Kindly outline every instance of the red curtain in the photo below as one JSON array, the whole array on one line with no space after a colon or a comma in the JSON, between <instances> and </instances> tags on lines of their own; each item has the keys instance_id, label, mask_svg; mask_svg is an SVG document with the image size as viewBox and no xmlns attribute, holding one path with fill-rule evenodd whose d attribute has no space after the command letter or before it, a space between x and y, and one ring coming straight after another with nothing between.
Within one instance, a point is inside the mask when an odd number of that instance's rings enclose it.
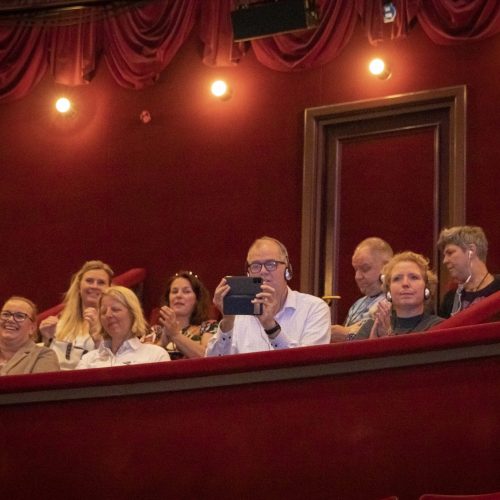
<instances>
[{"instance_id":1,"label":"red curtain","mask_svg":"<svg viewBox=\"0 0 500 500\"><path fill-rule=\"evenodd\" d=\"M500 32L500 2L493 0L424 0L417 16L418 20L428 37L437 44L454 44L466 41L483 39Z\"/></svg>"},{"instance_id":2,"label":"red curtain","mask_svg":"<svg viewBox=\"0 0 500 500\"><path fill-rule=\"evenodd\" d=\"M321 22L316 29L253 41L249 44L233 44L230 14L235 0L171 0L153 2L137 7L133 7L106 19L90 20L88 14L81 22L69 26L8 24L0 25L0 102L24 97L33 89L49 67L56 82L68 85L81 85L90 81L96 69L98 59L102 54L113 77L119 85L130 88L140 89L155 82L187 38L195 26L204 46L203 61L206 65L220 66L237 64L246 49L251 48L260 62L271 69L282 71L297 71L319 66L332 60L340 53L349 41L356 22L360 20L371 43L377 43L384 39L407 36L414 22L418 21L427 35L437 44L461 43L491 36L500 32L500 2L493 0L393 0L397 10L396 22L384 26L382 14L382 3L371 0L317 0Z\"/></svg>"}]
</instances>

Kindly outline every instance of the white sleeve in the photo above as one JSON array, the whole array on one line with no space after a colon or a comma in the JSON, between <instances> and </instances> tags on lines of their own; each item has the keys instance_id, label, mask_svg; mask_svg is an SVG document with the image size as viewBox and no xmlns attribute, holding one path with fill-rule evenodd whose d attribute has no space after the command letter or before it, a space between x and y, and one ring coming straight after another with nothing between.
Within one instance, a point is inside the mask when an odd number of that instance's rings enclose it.
<instances>
[{"instance_id":1,"label":"white sleeve","mask_svg":"<svg viewBox=\"0 0 500 500\"><path fill-rule=\"evenodd\" d=\"M233 330L229 330L228 332L222 332L219 326L216 332L209 341L206 351L205 356L210 357L226 355L233 354L235 353L232 347L232 340Z\"/></svg>"},{"instance_id":2,"label":"white sleeve","mask_svg":"<svg viewBox=\"0 0 500 500\"><path fill-rule=\"evenodd\" d=\"M319 345L324 344L329 344L331 335L331 314L330 309L324 301L320 299L312 303L304 323L304 328L299 342L299 346Z\"/></svg>"}]
</instances>

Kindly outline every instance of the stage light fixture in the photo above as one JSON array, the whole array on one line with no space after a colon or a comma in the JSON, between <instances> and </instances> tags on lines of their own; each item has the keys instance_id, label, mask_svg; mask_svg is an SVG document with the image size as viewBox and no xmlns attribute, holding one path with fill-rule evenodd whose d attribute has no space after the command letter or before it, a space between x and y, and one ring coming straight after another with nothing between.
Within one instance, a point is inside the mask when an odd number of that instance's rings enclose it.
<instances>
[{"instance_id":1,"label":"stage light fixture","mask_svg":"<svg viewBox=\"0 0 500 500\"><path fill-rule=\"evenodd\" d=\"M226 100L230 98L232 94L231 88L229 86L224 80L217 80L212 83L211 88L211 94L221 100Z\"/></svg>"},{"instance_id":2,"label":"stage light fixture","mask_svg":"<svg viewBox=\"0 0 500 500\"><path fill-rule=\"evenodd\" d=\"M372 74L380 79L385 80L389 78L392 74L390 69L383 59L379 58L376 58L369 62L369 70Z\"/></svg>"},{"instance_id":3,"label":"stage light fixture","mask_svg":"<svg viewBox=\"0 0 500 500\"><path fill-rule=\"evenodd\" d=\"M62 114L67 114L70 110L71 112L72 106L71 101L67 98L66 97L62 97L56 100L55 106L57 111Z\"/></svg>"}]
</instances>

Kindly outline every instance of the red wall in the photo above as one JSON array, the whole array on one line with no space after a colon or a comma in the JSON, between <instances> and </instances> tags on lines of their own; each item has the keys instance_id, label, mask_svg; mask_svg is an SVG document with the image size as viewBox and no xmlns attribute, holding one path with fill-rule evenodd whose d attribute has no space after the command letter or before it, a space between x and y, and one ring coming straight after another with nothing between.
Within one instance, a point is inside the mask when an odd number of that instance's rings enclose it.
<instances>
[{"instance_id":1,"label":"red wall","mask_svg":"<svg viewBox=\"0 0 500 500\"><path fill-rule=\"evenodd\" d=\"M263 233L281 238L288 246L296 271L292 286L299 287L302 189L303 112L310 107L461 84L468 85L468 160L467 223L483 225L490 240L490 267L498 272L500 239L497 220L500 206L497 159L500 155L498 100L500 89L496 83L500 53L500 35L485 41L454 47L434 45L417 26L407 39L371 47L360 27L343 53L323 68L301 73L283 73L266 69L249 53L237 67L216 69L202 65L199 41L193 36L163 73L157 85L144 91L128 91L114 84L102 60L93 81L88 86L69 89L53 83L49 74L27 98L0 106L0 159L1 165L0 228L4 251L0 266L0 299L14 293L32 297L42 309L59 301L72 273L86 260L98 257L110 263L117 273L138 265L150 271L145 287L146 309L157 302L166 277L180 268L193 269L212 290L223 275L242 273L246 250L251 241ZM393 77L385 82L369 78L365 70L367 59L380 52L392 61ZM228 79L234 87L233 99L225 102L213 101L206 90L210 81L219 75ZM51 112L52 99L62 91L73 98L78 109L73 117L62 119ZM152 122L144 126L137 117L143 108L152 112ZM416 246L420 236L408 230L408 247ZM410 193L406 201L419 206Z\"/></svg>"}]
</instances>

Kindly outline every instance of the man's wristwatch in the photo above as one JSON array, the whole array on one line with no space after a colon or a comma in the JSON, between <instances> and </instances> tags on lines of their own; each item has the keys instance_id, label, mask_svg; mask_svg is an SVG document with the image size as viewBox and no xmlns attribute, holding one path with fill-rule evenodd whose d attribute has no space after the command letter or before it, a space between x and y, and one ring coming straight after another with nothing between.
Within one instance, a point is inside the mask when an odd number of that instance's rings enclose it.
<instances>
[{"instance_id":1,"label":"man's wristwatch","mask_svg":"<svg viewBox=\"0 0 500 500\"><path fill-rule=\"evenodd\" d=\"M270 329L264 329L265 333L269 336L272 335L277 332L281 329L281 327L277 321L276 324L276 325Z\"/></svg>"}]
</instances>

